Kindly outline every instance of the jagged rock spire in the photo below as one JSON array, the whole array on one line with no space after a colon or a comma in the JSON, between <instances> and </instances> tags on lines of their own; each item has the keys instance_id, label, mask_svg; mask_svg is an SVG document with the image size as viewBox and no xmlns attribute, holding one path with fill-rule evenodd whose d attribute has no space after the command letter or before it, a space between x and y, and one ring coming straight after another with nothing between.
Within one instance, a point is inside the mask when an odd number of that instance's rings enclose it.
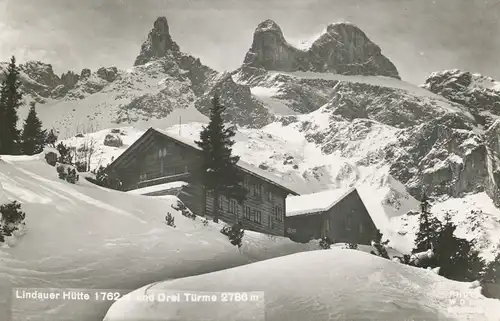
<instances>
[{"instance_id":1,"label":"jagged rock spire","mask_svg":"<svg viewBox=\"0 0 500 321\"><path fill-rule=\"evenodd\" d=\"M144 64L156 58L160 58L165 56L169 51L177 52L180 50L178 45L173 41L169 32L169 26L166 17L160 17L154 22L153 29L149 33L146 41L142 44L140 53L136 59L134 65L135 66Z\"/></svg>"}]
</instances>

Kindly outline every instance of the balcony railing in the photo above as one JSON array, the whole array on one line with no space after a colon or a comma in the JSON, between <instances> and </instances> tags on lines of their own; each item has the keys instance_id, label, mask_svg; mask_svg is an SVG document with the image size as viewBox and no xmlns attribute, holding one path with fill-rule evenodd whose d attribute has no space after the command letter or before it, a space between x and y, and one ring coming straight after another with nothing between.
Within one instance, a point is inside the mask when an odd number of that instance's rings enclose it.
<instances>
[{"instance_id":1,"label":"balcony railing","mask_svg":"<svg viewBox=\"0 0 500 321\"><path fill-rule=\"evenodd\" d=\"M166 175L150 179L142 180L138 182L136 188L140 188L155 185L172 182L184 179L190 176L191 173L187 172L178 174L170 175Z\"/></svg>"}]
</instances>

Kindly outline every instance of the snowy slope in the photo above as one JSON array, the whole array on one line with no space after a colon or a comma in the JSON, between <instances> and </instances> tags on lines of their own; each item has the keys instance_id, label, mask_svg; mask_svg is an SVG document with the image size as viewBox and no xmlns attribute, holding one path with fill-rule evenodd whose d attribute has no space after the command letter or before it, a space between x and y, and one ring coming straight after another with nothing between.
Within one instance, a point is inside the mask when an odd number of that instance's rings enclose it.
<instances>
[{"instance_id":1,"label":"snowy slope","mask_svg":"<svg viewBox=\"0 0 500 321\"><path fill-rule=\"evenodd\" d=\"M352 100L359 100L364 102L364 108L373 113L362 118L375 118L374 109L379 113L390 112L398 114L398 118L407 118L412 116L408 113L422 113L422 116L429 114L438 115L449 113L460 113L472 120L474 119L469 110L462 105L454 103L442 96L420 87L392 77L355 75L351 76L332 73L304 72L263 71L241 68L233 73L233 80L240 84L250 86L253 94L260 99L272 110L277 110L279 115L291 115L293 111L298 112L302 114L316 110L326 104L342 105ZM411 122L419 123L427 117L420 119L415 119ZM408 109L405 103L417 105ZM387 118L384 123L388 124L391 120ZM357 105L354 109L362 107ZM398 108L392 107L397 104ZM287 112L286 107L291 110Z\"/></svg>"},{"instance_id":2,"label":"snowy slope","mask_svg":"<svg viewBox=\"0 0 500 321\"><path fill-rule=\"evenodd\" d=\"M477 288L472 288L471 284L451 281L426 270L410 267L359 251L335 248L330 250L315 251L291 255L218 272L171 281L159 282L132 292L128 298L117 302L109 309L104 321L147 320L257 320L279 321L292 320L322 321L327 320L384 320L388 321L405 320L499 320L498 311L500 304L497 300L484 298ZM187 302L184 293L213 294L220 300L216 302ZM224 298L221 292L238 292L247 294L247 302L221 302ZM180 294L181 299L179 303L158 302L163 294ZM151 296L154 302L140 302L136 299L145 294ZM255 298L251 293L260 295Z\"/></svg>"},{"instance_id":3,"label":"snowy slope","mask_svg":"<svg viewBox=\"0 0 500 321\"><path fill-rule=\"evenodd\" d=\"M93 289L112 289L124 293L152 282L214 271L273 257L310 249L318 246L296 244L284 238L273 238L257 233L247 232L240 250L230 244L226 237L219 232L221 226L210 223L206 226L198 219L193 221L185 217L171 207L178 201L175 197L150 197L108 190L91 184L83 179L74 185L58 179L55 168L50 166L39 156L1 156L0 167L1 199L20 201L26 214L27 231L23 237L9 240L10 247L0 248L0 320L9 320L7 314L12 306L15 320L53 320L56 316L68 320L96 320L102 318L111 301L67 301L60 300L38 301L11 298L11 288L74 288L89 291ZM177 227L173 228L164 224L164 217L168 211L174 216Z\"/></svg>"},{"instance_id":4,"label":"snowy slope","mask_svg":"<svg viewBox=\"0 0 500 321\"><path fill-rule=\"evenodd\" d=\"M195 97L188 80L181 81L177 78L164 72L165 61L159 60L143 65L134 67L128 71L121 71L114 82L104 84L101 90L91 94L83 92L78 94L79 87L72 92L75 97L67 97L63 99L47 99L45 103L37 108L39 116L46 128L55 128L59 131L61 138L67 138L82 132L83 127L88 132L90 127L93 131L110 127L123 126L133 122L136 127L146 128L150 124L169 126L179 123L180 118L183 122L198 121L206 121L206 117L194 108ZM24 119L28 110L28 103L19 112L20 119ZM98 78L93 73L91 77Z\"/></svg>"},{"instance_id":5,"label":"snowy slope","mask_svg":"<svg viewBox=\"0 0 500 321\"><path fill-rule=\"evenodd\" d=\"M337 131L337 134L345 139L345 152L351 157L343 157L337 154L325 155L316 144L308 142L302 133L291 126L283 127L277 122L260 130L252 129L239 129L236 134L235 153L241 157L241 162L253 166L252 170L257 170L263 175L268 176L302 194L308 194L333 189L359 187L361 196L365 196L364 201L373 211L372 216L376 224L391 241L391 246L408 253L412 248L412 239L400 235L390 222L392 218L402 215L411 210L418 210L418 202L406 191L405 187L388 174L388 167L363 161L366 155L371 155L373 162L377 159L376 155L378 150L391 142L393 129L386 131L384 126L377 130L375 124L369 133L363 133L350 125L351 132ZM125 145L118 148L103 145L104 137L112 130L104 130L78 138L72 138L65 141L68 145L78 147L91 137L96 143L96 155L91 168L96 168L99 164L106 165L116 158L142 134L141 130L134 128L121 128L121 136ZM203 123L192 123L168 127L164 131L169 134L175 136L190 144L199 137L199 132L202 128ZM379 146L370 142L379 142ZM312 115L304 117L321 117ZM374 135L367 139L367 135Z\"/></svg>"},{"instance_id":6,"label":"snowy slope","mask_svg":"<svg viewBox=\"0 0 500 321\"><path fill-rule=\"evenodd\" d=\"M277 122L260 129L240 129L236 132L234 151L244 161L268 175L276 176L278 180L302 194L307 194L334 189L346 189L357 187L376 225L391 242L391 246L406 253L412 250L414 237L413 230L417 225L416 218L406 219L406 213L419 210L419 202L409 194L405 186L390 174L390 166L383 160L384 149L397 142L400 130L370 120L359 120L352 122L326 119L321 109L308 115L297 116L303 121L287 125ZM484 194L472 193L485 198L485 202L474 202L475 215L468 214L465 206L461 211L459 206L444 202L443 208L456 209L455 221L460 224L470 237L476 237L486 258L490 258L498 243L497 236L500 228L488 213L496 213L491 199ZM66 142L73 146L83 143L87 137L95 137L98 152L93 163L94 168L99 164L106 165L119 155L142 134L142 130L130 127L121 129L124 146L119 148L102 145L104 138L111 130L105 130L87 135L83 138L72 138ZM203 123L191 123L169 127L164 130L191 143L197 139ZM307 139L321 137L321 145ZM303 124L310 124L308 128Z\"/></svg>"}]
</instances>

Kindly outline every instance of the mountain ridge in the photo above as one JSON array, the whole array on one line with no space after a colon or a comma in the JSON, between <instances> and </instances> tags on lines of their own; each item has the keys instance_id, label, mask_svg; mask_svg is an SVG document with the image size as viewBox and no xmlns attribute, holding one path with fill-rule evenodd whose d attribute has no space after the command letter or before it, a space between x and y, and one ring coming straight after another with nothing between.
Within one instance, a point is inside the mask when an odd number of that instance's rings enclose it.
<instances>
[{"instance_id":1,"label":"mountain ridge","mask_svg":"<svg viewBox=\"0 0 500 321\"><path fill-rule=\"evenodd\" d=\"M266 68L245 63L235 71L220 73L204 65L196 58L182 52L170 35L167 18L161 17L156 20L141 47L133 67L126 72L111 67L92 72L86 69L79 75L69 73L64 76L70 84L75 83L63 99L46 98L47 102L38 108L42 122L67 131L69 136L76 134L73 121L98 123L97 129L134 125L142 128L151 126L168 127L183 121L207 122L211 96L217 94L227 107L224 119L241 127L262 128L278 124L282 130L293 128L309 141L319 146L324 154L338 154L345 158L353 157L346 137L339 137L334 131L342 132L351 137L371 137L369 133L374 130L389 133L396 138L390 139L385 135L385 142L376 149L360 150L354 163L344 168L354 174L368 163L387 168L387 172L406 185L416 198L422 189L437 197L444 195L460 196L465 193L486 191L492 198L496 198L500 176L496 174L500 161L495 155L500 147L495 137L496 127L489 130L480 120L481 112L456 95L444 94L440 89L450 85L448 73L432 75L423 88L409 84L395 77L375 75L345 75L326 72L272 70L272 63ZM368 43L363 32L351 24L340 23L328 25L325 33L312 42L311 49L323 45L323 39L337 39L335 34L351 34L351 39L363 39L362 44ZM262 33L264 41L268 38L279 44L286 41L280 27L271 19L259 24L254 35L252 46L258 48ZM30 82L50 87L57 83L51 72L51 66L33 63L30 68L22 67L24 75L33 75ZM314 177L329 167L323 164L316 169L296 174ZM461 87L452 87L451 92L459 93ZM468 184L464 180L467 176L474 183ZM45 72L37 75L38 68Z\"/></svg>"}]
</instances>

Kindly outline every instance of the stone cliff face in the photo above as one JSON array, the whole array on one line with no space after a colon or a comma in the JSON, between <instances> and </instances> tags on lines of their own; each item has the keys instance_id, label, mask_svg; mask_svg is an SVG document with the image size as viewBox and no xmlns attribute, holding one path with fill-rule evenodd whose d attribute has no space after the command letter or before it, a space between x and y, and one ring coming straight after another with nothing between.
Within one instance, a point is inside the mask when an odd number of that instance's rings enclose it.
<instances>
[{"instance_id":1,"label":"stone cliff face","mask_svg":"<svg viewBox=\"0 0 500 321\"><path fill-rule=\"evenodd\" d=\"M386 148L386 160L391 164L390 173L396 178L407 186L410 192L416 196L424 191L433 196L449 195L455 197L459 197L466 193L473 192L479 192L496 189L496 182L489 176L488 151L484 137L475 133L473 129L474 124L468 119L458 114L449 114L417 126L406 129L399 133L397 142Z\"/></svg>"},{"instance_id":2,"label":"stone cliff face","mask_svg":"<svg viewBox=\"0 0 500 321\"><path fill-rule=\"evenodd\" d=\"M338 23L327 26L325 33L313 43L309 51L312 70L320 72L330 72L347 75L376 75L392 77L400 79L396 68L389 59L382 55L380 47L375 44L368 38L364 32L354 25L347 23Z\"/></svg>"},{"instance_id":3,"label":"stone cliff face","mask_svg":"<svg viewBox=\"0 0 500 321\"><path fill-rule=\"evenodd\" d=\"M264 126L272 122L274 118L260 101L251 95L250 87L235 83L229 73L223 73L217 81L213 88L204 95L196 102L195 106L203 115L210 116L211 100L214 95L218 96L221 104L226 107L223 116L226 121L248 127L259 128Z\"/></svg>"},{"instance_id":4,"label":"stone cliff face","mask_svg":"<svg viewBox=\"0 0 500 321\"><path fill-rule=\"evenodd\" d=\"M273 20L266 20L258 25L255 31L251 48L247 53L244 60L244 66L262 68L266 70L290 71L303 70L308 70L308 62L306 59L307 54L287 43L280 27Z\"/></svg>"},{"instance_id":5,"label":"stone cliff face","mask_svg":"<svg viewBox=\"0 0 500 321\"><path fill-rule=\"evenodd\" d=\"M347 75L375 75L399 78L398 71L388 58L382 55L380 48L369 39L364 32L354 25L346 23L330 24L326 29L324 33L307 48L303 50L296 48L287 42L280 27L273 20L266 20L258 25L254 33L252 45L245 57L243 67L252 67L278 71L309 71L325 73L333 73Z\"/></svg>"},{"instance_id":6,"label":"stone cliff face","mask_svg":"<svg viewBox=\"0 0 500 321\"><path fill-rule=\"evenodd\" d=\"M421 86L452 101L463 105L467 107L481 125L490 126L495 120L496 116L500 116L500 83L489 77L462 71L455 69L432 73Z\"/></svg>"}]
</instances>

